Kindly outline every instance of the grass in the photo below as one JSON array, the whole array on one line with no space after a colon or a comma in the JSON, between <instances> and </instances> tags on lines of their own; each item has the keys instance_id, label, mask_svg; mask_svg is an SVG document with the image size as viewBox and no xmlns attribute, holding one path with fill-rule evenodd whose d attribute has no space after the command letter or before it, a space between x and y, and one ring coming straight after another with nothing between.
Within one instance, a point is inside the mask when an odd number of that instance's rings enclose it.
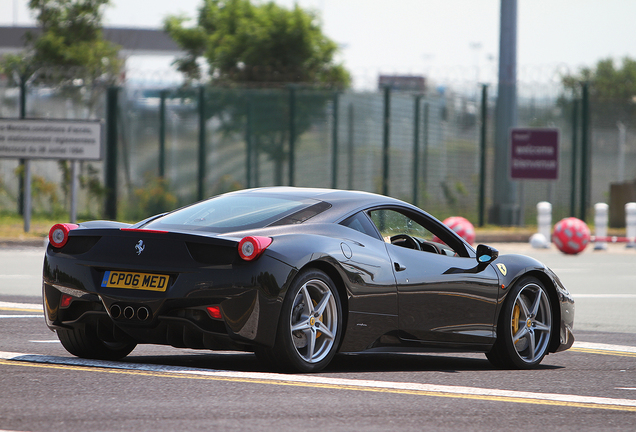
<instances>
[{"instance_id":1,"label":"grass","mask_svg":"<svg viewBox=\"0 0 636 432\"><path fill-rule=\"evenodd\" d=\"M54 219L48 216L34 216L31 218L30 229L27 234L24 230L24 221L22 217L16 214L0 214L0 238L5 239L14 239L18 240L29 239L43 238L48 235L48 233L52 225L59 222L67 222L59 219Z\"/></svg>"}]
</instances>

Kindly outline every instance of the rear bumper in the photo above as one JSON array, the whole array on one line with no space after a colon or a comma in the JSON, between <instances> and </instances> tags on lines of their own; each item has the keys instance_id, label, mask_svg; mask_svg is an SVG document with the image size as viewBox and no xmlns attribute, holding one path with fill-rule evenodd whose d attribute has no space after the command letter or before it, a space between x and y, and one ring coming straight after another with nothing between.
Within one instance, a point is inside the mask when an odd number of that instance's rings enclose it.
<instances>
[{"instance_id":1,"label":"rear bumper","mask_svg":"<svg viewBox=\"0 0 636 432\"><path fill-rule=\"evenodd\" d=\"M43 297L46 321L50 329L92 326L105 341L172 345L176 347L249 350L254 345L273 346L283 297L294 272L291 267L275 259L265 256L248 265L175 269L138 268L134 271L171 274L171 286L164 292L159 292L103 287L99 285L105 268L122 268L118 266L99 265L55 254L46 253L43 277ZM219 306L222 319L212 318L205 309L209 306ZM71 297L69 305L60 306L63 295Z\"/></svg>"}]
</instances>

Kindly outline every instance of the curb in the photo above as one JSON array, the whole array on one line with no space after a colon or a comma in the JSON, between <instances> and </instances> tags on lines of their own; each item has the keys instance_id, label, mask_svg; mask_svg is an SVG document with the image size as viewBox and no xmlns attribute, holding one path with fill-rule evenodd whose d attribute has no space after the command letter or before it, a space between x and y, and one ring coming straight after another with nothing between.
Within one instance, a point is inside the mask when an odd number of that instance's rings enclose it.
<instances>
[{"instance_id":1,"label":"curb","mask_svg":"<svg viewBox=\"0 0 636 432\"><path fill-rule=\"evenodd\" d=\"M0 238L0 248L25 247L44 247L48 239L44 238L17 239Z\"/></svg>"}]
</instances>

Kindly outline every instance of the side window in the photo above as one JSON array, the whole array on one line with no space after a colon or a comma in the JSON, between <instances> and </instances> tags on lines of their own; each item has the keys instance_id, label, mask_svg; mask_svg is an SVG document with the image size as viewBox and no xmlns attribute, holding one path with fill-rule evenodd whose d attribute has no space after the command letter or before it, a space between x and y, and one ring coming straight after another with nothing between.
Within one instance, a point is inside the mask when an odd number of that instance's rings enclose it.
<instances>
[{"instance_id":1,"label":"side window","mask_svg":"<svg viewBox=\"0 0 636 432\"><path fill-rule=\"evenodd\" d=\"M340 223L342 225L350 228L370 236L374 238L379 239L376 231L372 224L369 221L365 214L361 213L358 213L352 216L351 216Z\"/></svg>"},{"instance_id":2,"label":"side window","mask_svg":"<svg viewBox=\"0 0 636 432\"><path fill-rule=\"evenodd\" d=\"M370 217L380 232L385 241L391 243L391 237L401 234L404 234L425 240L432 241L434 236L425 228L402 213L388 209L382 209L369 212Z\"/></svg>"},{"instance_id":3,"label":"side window","mask_svg":"<svg viewBox=\"0 0 636 432\"><path fill-rule=\"evenodd\" d=\"M411 218L407 212L403 213L392 209L378 209L369 212L369 216L377 228L385 242L398 246L411 249L450 256L468 256L463 244L445 243L438 237L441 237L448 240L448 235L441 231L441 228L432 222L424 219L416 221Z\"/></svg>"}]
</instances>

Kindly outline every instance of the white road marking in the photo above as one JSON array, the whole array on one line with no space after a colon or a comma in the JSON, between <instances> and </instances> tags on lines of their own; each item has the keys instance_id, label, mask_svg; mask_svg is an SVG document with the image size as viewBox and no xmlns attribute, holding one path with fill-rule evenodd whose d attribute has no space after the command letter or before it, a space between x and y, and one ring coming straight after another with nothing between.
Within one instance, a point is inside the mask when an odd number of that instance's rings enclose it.
<instances>
[{"instance_id":1,"label":"white road marking","mask_svg":"<svg viewBox=\"0 0 636 432\"><path fill-rule=\"evenodd\" d=\"M61 341L57 340L29 340L29 342L34 343L58 343Z\"/></svg>"},{"instance_id":2,"label":"white road marking","mask_svg":"<svg viewBox=\"0 0 636 432\"><path fill-rule=\"evenodd\" d=\"M563 394L530 392L485 388L426 384L369 380L346 379L321 376L293 375L274 373L247 372L201 369L174 366L130 363L38 355L9 352L0 352L0 358L8 360L61 365L107 368L123 370L169 373L176 375L204 376L274 384L327 386L334 388L357 390L380 391L384 390L421 392L433 396L446 396L497 398L510 401L556 402L563 404L583 404L600 408L607 407L619 407L636 408L636 400Z\"/></svg>"},{"instance_id":3,"label":"white road marking","mask_svg":"<svg viewBox=\"0 0 636 432\"><path fill-rule=\"evenodd\" d=\"M19 309L24 309L38 311L43 311L43 305L41 304L22 303L10 302L6 302L0 301L0 309L4 308Z\"/></svg>"},{"instance_id":4,"label":"white road marking","mask_svg":"<svg viewBox=\"0 0 636 432\"><path fill-rule=\"evenodd\" d=\"M576 299L631 299L636 299L636 294L572 294L575 300Z\"/></svg>"},{"instance_id":5,"label":"white road marking","mask_svg":"<svg viewBox=\"0 0 636 432\"><path fill-rule=\"evenodd\" d=\"M42 314L38 315L0 315L0 319L13 318L43 318L44 315Z\"/></svg>"},{"instance_id":6,"label":"white road marking","mask_svg":"<svg viewBox=\"0 0 636 432\"><path fill-rule=\"evenodd\" d=\"M592 343L575 341L572 347L583 349L587 349L605 351L621 352L632 353L636 353L636 347L632 346L617 345L598 343Z\"/></svg>"}]
</instances>

